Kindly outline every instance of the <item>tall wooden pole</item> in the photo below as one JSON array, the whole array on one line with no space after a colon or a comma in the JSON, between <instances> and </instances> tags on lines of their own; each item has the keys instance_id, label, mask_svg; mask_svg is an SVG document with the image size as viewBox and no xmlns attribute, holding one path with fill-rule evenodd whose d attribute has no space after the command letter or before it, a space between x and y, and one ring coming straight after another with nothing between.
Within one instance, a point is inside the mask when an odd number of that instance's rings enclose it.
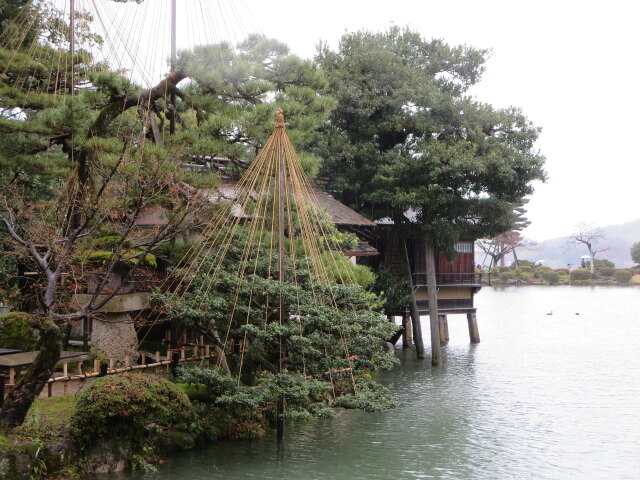
<instances>
[{"instance_id":1,"label":"tall wooden pole","mask_svg":"<svg viewBox=\"0 0 640 480\"><path fill-rule=\"evenodd\" d=\"M176 56L176 19L177 13L176 4L176 0L171 0L171 64L170 69L171 73L175 72ZM172 89L170 96L170 101L172 109L170 120L170 129L169 127L170 134L174 134L175 130L176 102L175 86Z\"/></svg>"},{"instance_id":2,"label":"tall wooden pole","mask_svg":"<svg viewBox=\"0 0 640 480\"><path fill-rule=\"evenodd\" d=\"M285 125L282 110L278 110L276 118L276 129L282 129L277 138L279 139L277 152L278 160L278 178L277 182L278 200L278 231L279 235L278 256L278 278L281 285L279 300L279 320L281 327L285 317L284 299L282 292L283 283L285 282L285 213L284 209L285 195L285 163L284 136L284 129ZM279 395L277 405L277 440L282 441L284 434L284 397ZM283 362L282 337L279 340L279 370L281 373Z\"/></svg>"},{"instance_id":3,"label":"tall wooden pole","mask_svg":"<svg viewBox=\"0 0 640 480\"><path fill-rule=\"evenodd\" d=\"M408 284L411 298L409 306L413 329L413 338L417 356L418 359L424 359L425 357L424 345L422 335L419 311L417 307L417 303L413 281L411 266L408 255L407 240L403 240L405 264L408 276Z\"/></svg>"},{"instance_id":4,"label":"tall wooden pole","mask_svg":"<svg viewBox=\"0 0 640 480\"><path fill-rule=\"evenodd\" d=\"M441 351L440 332L438 314L437 289L437 285L435 269L435 250L431 241L428 237L425 242L425 247L428 301L430 320L431 347L432 351L432 366L439 366L441 363Z\"/></svg>"},{"instance_id":5,"label":"tall wooden pole","mask_svg":"<svg viewBox=\"0 0 640 480\"><path fill-rule=\"evenodd\" d=\"M70 46L71 68L70 93L73 97L75 88L75 64L74 60L75 52L75 0L70 0Z\"/></svg>"}]
</instances>

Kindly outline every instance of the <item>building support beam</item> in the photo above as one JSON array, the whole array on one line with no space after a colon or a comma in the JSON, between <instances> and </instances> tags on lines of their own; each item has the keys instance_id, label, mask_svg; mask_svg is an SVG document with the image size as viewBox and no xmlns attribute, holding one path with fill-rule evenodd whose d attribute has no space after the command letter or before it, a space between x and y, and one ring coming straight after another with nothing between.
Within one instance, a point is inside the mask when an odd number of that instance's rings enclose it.
<instances>
[{"instance_id":1,"label":"building support beam","mask_svg":"<svg viewBox=\"0 0 640 480\"><path fill-rule=\"evenodd\" d=\"M418 310L412 273L408 255L407 240L405 239L403 243L404 247L404 254L406 269L408 277L408 284L411 298L409 307L412 321L414 342L416 349L416 354L418 359L424 359L425 357L424 345L422 335L419 311Z\"/></svg>"},{"instance_id":2,"label":"building support beam","mask_svg":"<svg viewBox=\"0 0 640 480\"><path fill-rule=\"evenodd\" d=\"M447 315L438 315L438 321L440 340L440 345L443 346L447 344L448 342L448 328L445 326L447 321L446 316Z\"/></svg>"},{"instance_id":3,"label":"building support beam","mask_svg":"<svg viewBox=\"0 0 640 480\"><path fill-rule=\"evenodd\" d=\"M476 313L468 313L467 316L468 325L470 341L472 344L476 344L480 343L480 339L477 321Z\"/></svg>"},{"instance_id":4,"label":"building support beam","mask_svg":"<svg viewBox=\"0 0 640 480\"><path fill-rule=\"evenodd\" d=\"M413 346L413 339L412 332L411 319L409 314L405 313L402 317L403 334L402 335L402 342L403 349L409 348Z\"/></svg>"},{"instance_id":5,"label":"building support beam","mask_svg":"<svg viewBox=\"0 0 640 480\"><path fill-rule=\"evenodd\" d=\"M445 342L448 343L450 339L449 334L448 321L448 317L447 315L443 315L444 319L443 319L445 335Z\"/></svg>"},{"instance_id":6,"label":"building support beam","mask_svg":"<svg viewBox=\"0 0 640 480\"><path fill-rule=\"evenodd\" d=\"M425 252L428 302L429 308L430 324L432 365L437 366L441 365L441 348L438 315L437 289L435 259L435 250L431 239L428 236L425 240Z\"/></svg>"}]
</instances>

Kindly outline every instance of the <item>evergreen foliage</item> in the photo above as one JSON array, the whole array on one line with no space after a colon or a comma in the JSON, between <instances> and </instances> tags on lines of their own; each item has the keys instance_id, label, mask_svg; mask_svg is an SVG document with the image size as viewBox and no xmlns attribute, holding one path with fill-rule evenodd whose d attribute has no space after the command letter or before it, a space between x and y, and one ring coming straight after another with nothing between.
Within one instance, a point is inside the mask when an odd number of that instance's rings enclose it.
<instances>
[{"instance_id":1,"label":"evergreen foliage","mask_svg":"<svg viewBox=\"0 0 640 480\"><path fill-rule=\"evenodd\" d=\"M452 47L439 40L426 41L416 33L392 26L388 31L381 33L358 32L344 35L336 52L324 46L318 53L318 60L327 73L332 93L338 102L326 130L325 140L318 143L317 148L328 159L322 172L330 178L330 189L339 191L373 218L389 217L415 237L429 236L436 247L452 255L452 244L459 239L492 237L513 227L517 220L524 197L532 193L531 181L544 180L543 157L533 149L539 132L516 107L499 110L471 99L464 92L480 80L487 51L466 47Z\"/></svg>"},{"instance_id":2,"label":"evergreen foliage","mask_svg":"<svg viewBox=\"0 0 640 480\"><path fill-rule=\"evenodd\" d=\"M155 294L150 301L162 310L164 316L182 325L197 329L213 338L219 336L240 347L226 357L232 375L242 380L243 385L258 387L252 394L259 395L259 391L267 392L263 399L275 398L281 392L290 403L302 402L290 410L292 415L320 414L329 403L323 395L312 401L319 393L317 381L331 379L332 371L347 371L347 378L393 366L396 360L394 354L382 352L381 343L397 330L377 310L381 307L382 301L358 284L336 284L317 278L311 258L287 258L285 276L289 280L281 284L274 271L277 260L256 253L268 251L270 238L248 245L246 239L250 236L241 227L229 241L229 247L218 270L214 259L215 251L194 261L188 268L193 273L188 290L171 294ZM207 384L220 404L221 388L230 387L235 380L221 380L213 373L213 379L190 377L189 382ZM285 317L280 321L278 306L280 293L283 297ZM339 268L354 269L357 278L359 269L344 259ZM242 266L244 257L253 259L246 272ZM353 272L344 271L345 282L354 277ZM244 395L251 390L236 389L231 393ZM280 351L284 356L281 362Z\"/></svg>"},{"instance_id":3,"label":"evergreen foliage","mask_svg":"<svg viewBox=\"0 0 640 480\"><path fill-rule=\"evenodd\" d=\"M625 269L620 269L622 270L617 270L614 275L616 282L621 283L629 283L629 282L633 276L633 272L631 270Z\"/></svg>"},{"instance_id":4,"label":"evergreen foliage","mask_svg":"<svg viewBox=\"0 0 640 480\"><path fill-rule=\"evenodd\" d=\"M635 242L632 246L630 251L632 260L637 264L640 264L640 242Z\"/></svg>"},{"instance_id":5,"label":"evergreen foliage","mask_svg":"<svg viewBox=\"0 0 640 480\"><path fill-rule=\"evenodd\" d=\"M148 375L134 374L121 374L96 379L90 387L79 396L71 423L75 439L81 448L86 449L92 446L96 439L108 440L116 439L141 449L149 435L146 425L152 423L161 429L177 429L183 431L198 431L197 419L191 409L191 405L188 398L177 386L166 380Z\"/></svg>"}]
</instances>

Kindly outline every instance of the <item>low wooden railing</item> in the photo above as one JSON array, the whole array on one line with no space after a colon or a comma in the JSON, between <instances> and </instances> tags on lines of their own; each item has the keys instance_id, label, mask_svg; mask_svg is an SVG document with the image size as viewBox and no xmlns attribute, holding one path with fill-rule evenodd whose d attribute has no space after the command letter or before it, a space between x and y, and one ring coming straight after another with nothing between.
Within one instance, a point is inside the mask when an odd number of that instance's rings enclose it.
<instances>
[{"instance_id":1,"label":"low wooden railing","mask_svg":"<svg viewBox=\"0 0 640 480\"><path fill-rule=\"evenodd\" d=\"M490 273L436 273L436 283L438 286L445 285L462 285L477 286L490 285ZM413 277L414 286L427 286L427 273L415 273L411 276Z\"/></svg>"}]
</instances>

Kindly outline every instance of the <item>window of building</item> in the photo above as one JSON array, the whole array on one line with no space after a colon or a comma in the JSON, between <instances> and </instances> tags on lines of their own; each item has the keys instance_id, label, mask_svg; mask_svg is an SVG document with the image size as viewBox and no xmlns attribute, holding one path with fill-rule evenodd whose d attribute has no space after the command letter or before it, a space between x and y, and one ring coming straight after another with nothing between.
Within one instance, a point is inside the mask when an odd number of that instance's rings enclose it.
<instances>
[{"instance_id":1,"label":"window of building","mask_svg":"<svg viewBox=\"0 0 640 480\"><path fill-rule=\"evenodd\" d=\"M473 242L471 241L459 241L454 244L454 250L459 253L473 253Z\"/></svg>"}]
</instances>

